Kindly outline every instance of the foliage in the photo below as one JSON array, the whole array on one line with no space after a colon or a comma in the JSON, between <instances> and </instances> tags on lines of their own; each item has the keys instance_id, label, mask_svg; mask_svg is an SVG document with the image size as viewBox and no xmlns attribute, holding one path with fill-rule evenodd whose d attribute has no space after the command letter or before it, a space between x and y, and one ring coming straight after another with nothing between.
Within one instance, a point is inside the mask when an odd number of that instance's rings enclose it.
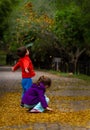
<instances>
[{"instance_id":1,"label":"foliage","mask_svg":"<svg viewBox=\"0 0 90 130\"><path fill-rule=\"evenodd\" d=\"M67 7L60 11L59 9L56 13L55 22L54 31L58 38L60 44L56 45L59 47L57 48L61 48L62 45L62 50L64 51L64 55L66 52L67 57L66 57L69 63L73 63L74 65L74 72L76 72L76 67L78 60L80 56L86 49L89 44L85 39L85 35L87 31L87 27L85 26L85 22L83 16L82 10L77 6L73 3L71 4L69 4L71 5Z\"/></svg>"},{"instance_id":2,"label":"foliage","mask_svg":"<svg viewBox=\"0 0 90 130\"><path fill-rule=\"evenodd\" d=\"M74 64L75 72L76 70L76 66L80 56L81 56L84 51L89 55L90 55L90 25L90 15L89 10L90 2L87 0L79 0L81 1L75 0L49 0L51 1L45 0L33 0L23 0L25 1L19 0L20 1L14 0L1 0L0 5L0 15L2 16L0 19L1 23L0 28L0 37L1 35L0 45L7 48L11 51L15 51L17 47L24 45L32 45L34 46L30 47L32 54L33 59L37 59L42 62L46 61L48 59L47 63L51 62L51 59L54 57L61 57L63 62L65 62L69 64ZM53 30L53 26L54 24L54 28Z\"/></svg>"},{"instance_id":3,"label":"foliage","mask_svg":"<svg viewBox=\"0 0 90 130\"><path fill-rule=\"evenodd\" d=\"M51 25L53 22L51 18L52 17L48 17L50 16L46 14L45 13L44 11L41 15L40 13L35 11L33 7L33 4L30 2L22 2L22 5L20 5L16 8L15 13L16 13L15 16L16 14L14 21L13 18L13 12L10 18L11 20L9 31L10 35L9 33L10 38L9 36L10 40L12 36L12 40L11 41L8 39L11 43L10 44L10 48L14 49L12 45L12 43L14 43L16 47L16 48L21 45L26 45L28 42L28 44L37 38L38 37L43 35L40 34L45 32L43 31L50 30L51 26ZM17 14L16 12L17 10ZM14 42L15 40L15 44ZM8 33L7 34L8 36Z\"/></svg>"},{"instance_id":4,"label":"foliage","mask_svg":"<svg viewBox=\"0 0 90 130\"><path fill-rule=\"evenodd\" d=\"M2 49L3 45L5 49L4 37L4 33L8 30L8 23L7 20L8 22L8 17L14 6L13 7L13 2L15 6L16 2L17 4L17 0L12 0L14 1L10 0L1 0L0 3L0 45Z\"/></svg>"},{"instance_id":5,"label":"foliage","mask_svg":"<svg viewBox=\"0 0 90 130\"><path fill-rule=\"evenodd\" d=\"M79 45L83 46L82 45L84 42L84 36L83 36L85 32L85 28L83 26L84 23L82 23L82 18L83 16L81 12L80 8L78 8L78 7L74 5L70 5L70 6L61 11L57 11L56 16L55 32L58 37L63 45L64 46L68 46L70 44L74 46L79 46Z\"/></svg>"}]
</instances>

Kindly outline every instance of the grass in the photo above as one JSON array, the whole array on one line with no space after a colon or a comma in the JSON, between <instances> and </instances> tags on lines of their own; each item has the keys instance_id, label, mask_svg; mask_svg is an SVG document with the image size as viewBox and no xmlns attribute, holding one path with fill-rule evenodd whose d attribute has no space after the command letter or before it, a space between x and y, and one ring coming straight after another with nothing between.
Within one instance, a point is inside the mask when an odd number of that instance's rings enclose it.
<instances>
[{"instance_id":1,"label":"grass","mask_svg":"<svg viewBox=\"0 0 90 130\"><path fill-rule=\"evenodd\" d=\"M73 77L77 78L90 82L90 76L89 76L82 74L76 75L76 73Z\"/></svg>"},{"instance_id":2,"label":"grass","mask_svg":"<svg viewBox=\"0 0 90 130\"><path fill-rule=\"evenodd\" d=\"M1 55L0 58L0 65L6 65L6 55Z\"/></svg>"},{"instance_id":3,"label":"grass","mask_svg":"<svg viewBox=\"0 0 90 130\"><path fill-rule=\"evenodd\" d=\"M72 78L76 78L84 80L88 82L90 82L90 76L82 74L76 74L68 73L64 73L59 71L49 70L41 70L43 71L51 73L59 76L67 77L70 78L68 77Z\"/></svg>"}]
</instances>

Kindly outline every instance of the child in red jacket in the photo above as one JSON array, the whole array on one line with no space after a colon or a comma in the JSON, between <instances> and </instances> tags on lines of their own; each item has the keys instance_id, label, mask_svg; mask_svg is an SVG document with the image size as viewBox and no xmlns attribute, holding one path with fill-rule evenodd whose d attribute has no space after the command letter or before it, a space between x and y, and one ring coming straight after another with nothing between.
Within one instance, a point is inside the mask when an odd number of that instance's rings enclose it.
<instances>
[{"instance_id":1,"label":"child in red jacket","mask_svg":"<svg viewBox=\"0 0 90 130\"><path fill-rule=\"evenodd\" d=\"M26 47L20 47L19 49L18 47L17 54L20 58L18 62L12 67L12 71L15 71L19 68L21 68L22 74L22 84L23 92L22 96L23 96L25 92L29 89L30 86L31 88L32 82L32 77L36 75L35 74L32 62L29 57L29 52ZM23 103L21 103L21 106L23 106Z\"/></svg>"}]
</instances>

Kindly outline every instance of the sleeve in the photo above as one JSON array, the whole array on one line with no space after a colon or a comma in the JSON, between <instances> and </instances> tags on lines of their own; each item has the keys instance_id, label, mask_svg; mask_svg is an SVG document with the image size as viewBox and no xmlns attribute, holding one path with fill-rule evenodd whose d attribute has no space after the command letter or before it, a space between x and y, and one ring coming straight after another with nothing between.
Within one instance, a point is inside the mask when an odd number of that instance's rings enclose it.
<instances>
[{"instance_id":1,"label":"sleeve","mask_svg":"<svg viewBox=\"0 0 90 130\"><path fill-rule=\"evenodd\" d=\"M39 90L38 93L39 99L43 108L49 107L48 106L48 105L46 101L45 97L44 93L45 94L43 90Z\"/></svg>"},{"instance_id":2,"label":"sleeve","mask_svg":"<svg viewBox=\"0 0 90 130\"><path fill-rule=\"evenodd\" d=\"M18 61L13 67L14 71L18 69L19 67L20 69L20 61Z\"/></svg>"}]
</instances>

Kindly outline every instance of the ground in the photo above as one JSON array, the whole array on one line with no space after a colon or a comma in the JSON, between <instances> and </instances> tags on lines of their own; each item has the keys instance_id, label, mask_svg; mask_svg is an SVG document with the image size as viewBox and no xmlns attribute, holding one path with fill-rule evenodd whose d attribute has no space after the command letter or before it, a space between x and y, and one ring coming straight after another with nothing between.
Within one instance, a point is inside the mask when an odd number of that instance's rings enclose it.
<instances>
[{"instance_id":1,"label":"ground","mask_svg":"<svg viewBox=\"0 0 90 130\"><path fill-rule=\"evenodd\" d=\"M50 99L50 101L49 106L53 108L54 112L48 112L36 114L31 114L26 110L28 109L22 108L20 106L20 101L22 89L21 86L21 72L19 71L15 72L11 72L11 68L9 67L0 67L0 116L0 130L48 130L52 129L53 130L89 130L90 128L90 83L87 83L87 81L81 80L76 78L72 78L72 76L66 77L58 76L54 74L49 73L42 71L36 71L36 75L33 79L33 83L37 80L39 76L44 75L45 75L49 76L52 80L52 85L50 89L49 88L46 94Z\"/></svg>"}]
</instances>

